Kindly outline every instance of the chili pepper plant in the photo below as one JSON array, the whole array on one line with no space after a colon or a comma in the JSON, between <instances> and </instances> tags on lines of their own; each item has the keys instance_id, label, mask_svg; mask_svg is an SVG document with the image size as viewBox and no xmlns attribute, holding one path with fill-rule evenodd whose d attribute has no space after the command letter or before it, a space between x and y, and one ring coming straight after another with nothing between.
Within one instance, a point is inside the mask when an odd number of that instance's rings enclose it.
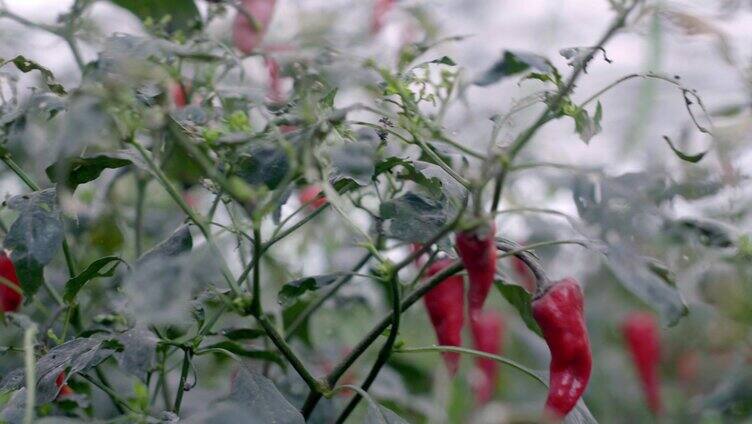
<instances>
[{"instance_id":1,"label":"chili pepper plant","mask_svg":"<svg viewBox=\"0 0 752 424\"><path fill-rule=\"evenodd\" d=\"M1 39L0 78L0 422L219 423L348 423L653 422L741 422L750 416L749 294L750 258L748 176L742 171L749 140L750 99L709 107L692 82L721 78L709 65L684 78L664 63L665 73L633 66L631 49L610 47L623 41L657 43L670 27L677 37L712 39L736 77L744 79L745 61L723 28L673 3L643 0L597 1L608 18L579 27L575 37L547 38L526 25L521 35L555 44L561 55L520 48L514 38L488 38L453 32L455 17L521 13L525 6L487 2L370 1L304 2L265 0L77 0L55 3L59 16L48 19L15 0L0 2ZM643 105L625 139L603 135L632 114L625 101L633 95ZM618 160L595 168L592 154L612 142ZM676 123L673 133L657 133L647 120L660 115ZM25 45L39 35L56 47L37 52ZM723 16L748 13L738 2L724 2ZM496 54L469 61L467 51L491 46ZM569 6L557 11L558 20L570 20Z\"/></svg>"}]
</instances>

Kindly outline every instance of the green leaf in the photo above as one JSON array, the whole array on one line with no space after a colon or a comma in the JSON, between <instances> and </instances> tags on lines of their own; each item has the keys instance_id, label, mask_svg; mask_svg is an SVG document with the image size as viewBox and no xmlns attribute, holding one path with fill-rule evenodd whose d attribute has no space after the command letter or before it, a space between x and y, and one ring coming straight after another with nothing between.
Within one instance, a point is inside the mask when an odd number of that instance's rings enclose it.
<instances>
[{"instance_id":1,"label":"green leaf","mask_svg":"<svg viewBox=\"0 0 752 424\"><path fill-rule=\"evenodd\" d=\"M334 274L330 274L314 276L309 276L286 283L278 293L278 299L281 305L288 305L291 301L309 291L314 291L333 283L341 274L336 273Z\"/></svg>"},{"instance_id":2,"label":"green leaf","mask_svg":"<svg viewBox=\"0 0 752 424\"><path fill-rule=\"evenodd\" d=\"M258 144L251 147L248 152L241 153L235 167L236 174L251 185L257 185L264 184L270 189L275 189L279 183L283 181L289 171L290 165L288 156L286 152L281 146L274 144Z\"/></svg>"},{"instance_id":3,"label":"green leaf","mask_svg":"<svg viewBox=\"0 0 752 424\"><path fill-rule=\"evenodd\" d=\"M68 94L61 84L57 83L53 74L50 70L43 66L20 55L18 55L12 59L5 61L0 58L0 67L12 62L21 72L26 73L37 69L42 75L44 81L48 88L54 93L60 95Z\"/></svg>"},{"instance_id":4,"label":"green leaf","mask_svg":"<svg viewBox=\"0 0 752 424\"><path fill-rule=\"evenodd\" d=\"M169 16L169 22L167 26L168 32L174 32L178 30L189 31L201 27L201 16L193 0L112 0L113 3L131 12L143 21L151 18L154 22L159 22Z\"/></svg>"},{"instance_id":5,"label":"green leaf","mask_svg":"<svg viewBox=\"0 0 752 424\"><path fill-rule=\"evenodd\" d=\"M75 189L79 185L95 180L106 169L114 169L126 166L132 164L132 152L123 150L114 152L102 153L84 157L80 157L67 160L59 160L53 164L47 167L45 171L50 181L58 183L63 183L71 189Z\"/></svg>"},{"instance_id":6,"label":"green leaf","mask_svg":"<svg viewBox=\"0 0 752 424\"><path fill-rule=\"evenodd\" d=\"M699 153L694 155L686 154L677 149L672 142L669 137L664 135L663 137L673 152L681 159L687 162L696 163L703 159L708 152L708 150Z\"/></svg>"},{"instance_id":7,"label":"green leaf","mask_svg":"<svg viewBox=\"0 0 752 424\"><path fill-rule=\"evenodd\" d=\"M87 282L100 277L109 277L113 275L115 270L120 263L125 263L121 258L113 256L107 256L99 259L93 262L82 272L76 276L70 279L66 282L63 297L66 302L72 303L80 290ZM111 264L109 268L106 267Z\"/></svg>"},{"instance_id":8,"label":"green leaf","mask_svg":"<svg viewBox=\"0 0 752 424\"><path fill-rule=\"evenodd\" d=\"M43 267L52 260L60 247L63 240L63 227L57 202L56 190L52 189L45 190L11 197L4 203L10 208L19 212L19 216L10 227L4 241L4 247L11 251L11 258L14 263L24 294L29 297L33 296L43 281Z\"/></svg>"},{"instance_id":9,"label":"green leaf","mask_svg":"<svg viewBox=\"0 0 752 424\"><path fill-rule=\"evenodd\" d=\"M532 312L532 295L520 286L512 284L506 284L502 281L496 281L495 284L496 287L502 295L518 312L523 321L529 329L540 336L542 336L542 332L534 318Z\"/></svg>"},{"instance_id":10,"label":"green leaf","mask_svg":"<svg viewBox=\"0 0 752 424\"><path fill-rule=\"evenodd\" d=\"M505 50L501 58L479 77L474 82L475 85L482 86L487 86L495 83L509 76L517 74L532 68L533 69L547 74L552 73L556 70L550 63L548 59L542 56L526 52Z\"/></svg>"},{"instance_id":11,"label":"green leaf","mask_svg":"<svg viewBox=\"0 0 752 424\"><path fill-rule=\"evenodd\" d=\"M575 122L575 132L579 135L581 140L587 144L596 135L601 132L602 129L600 124L602 117L602 107L599 101L596 107L595 115L591 117L586 109L580 107L570 103L570 104L564 106L561 111L564 115L571 116Z\"/></svg>"}]
</instances>

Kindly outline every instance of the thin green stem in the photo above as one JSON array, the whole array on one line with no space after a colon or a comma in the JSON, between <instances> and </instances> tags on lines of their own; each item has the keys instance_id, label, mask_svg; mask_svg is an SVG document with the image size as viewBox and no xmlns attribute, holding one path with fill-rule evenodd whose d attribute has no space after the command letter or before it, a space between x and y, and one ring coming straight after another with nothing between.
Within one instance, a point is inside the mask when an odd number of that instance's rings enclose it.
<instances>
[{"instance_id":1,"label":"thin green stem","mask_svg":"<svg viewBox=\"0 0 752 424\"><path fill-rule=\"evenodd\" d=\"M85 373L79 373L80 376L100 389L112 399L116 401L120 406L134 413L139 413L124 400L120 399L119 395L111 388L103 384L92 377Z\"/></svg>"},{"instance_id":2,"label":"thin green stem","mask_svg":"<svg viewBox=\"0 0 752 424\"><path fill-rule=\"evenodd\" d=\"M37 331L37 326L34 323L25 330L23 342L24 348L25 381L26 391L26 400L24 420L24 424L29 424L33 423L35 416L36 388L36 370L34 348Z\"/></svg>"},{"instance_id":3,"label":"thin green stem","mask_svg":"<svg viewBox=\"0 0 752 424\"><path fill-rule=\"evenodd\" d=\"M392 270L387 282L391 288L392 304L392 309L391 329L386 341L379 352L378 356L367 377L361 386L362 390L367 392L370 387L375 380L390 356L399 331L400 319L401 314L400 291L399 283L396 270ZM345 421L356 407L362 398L358 392L353 398L339 416L336 422L340 424L344 423Z\"/></svg>"},{"instance_id":4,"label":"thin green stem","mask_svg":"<svg viewBox=\"0 0 752 424\"><path fill-rule=\"evenodd\" d=\"M94 367L94 369L97 376L101 382L101 384L110 389L107 393L108 397L112 400L114 406L118 411L122 415L125 411L121 405L121 401L119 398L111 396L112 393L115 393L107 377L101 369L100 366Z\"/></svg>"},{"instance_id":5,"label":"thin green stem","mask_svg":"<svg viewBox=\"0 0 752 424\"><path fill-rule=\"evenodd\" d=\"M185 350L184 357L181 370L181 374L173 409L174 414L179 414L182 401L185 390L186 382L190 365L191 358L192 356L189 350Z\"/></svg>"},{"instance_id":6,"label":"thin green stem","mask_svg":"<svg viewBox=\"0 0 752 424\"><path fill-rule=\"evenodd\" d=\"M547 382L539 375L529 368L517 362L502 356L492 354L467 348L451 346L430 346L426 347L404 348L395 349L394 353L419 353L442 352L454 352L493 360L512 367L528 375L545 386L548 386Z\"/></svg>"},{"instance_id":7,"label":"thin green stem","mask_svg":"<svg viewBox=\"0 0 752 424\"><path fill-rule=\"evenodd\" d=\"M136 196L137 194L135 209L135 219L134 224L135 240L134 245L136 258L140 257L143 251L143 228L144 208L146 188L149 180L145 178L137 177L136 180Z\"/></svg>"},{"instance_id":8,"label":"thin green stem","mask_svg":"<svg viewBox=\"0 0 752 424\"><path fill-rule=\"evenodd\" d=\"M261 223L253 221L253 257L252 262L255 264L253 268L252 298L251 309L251 313L259 317L262 313L262 307L260 287L261 282L260 279L260 261L263 251L261 240Z\"/></svg>"}]
</instances>

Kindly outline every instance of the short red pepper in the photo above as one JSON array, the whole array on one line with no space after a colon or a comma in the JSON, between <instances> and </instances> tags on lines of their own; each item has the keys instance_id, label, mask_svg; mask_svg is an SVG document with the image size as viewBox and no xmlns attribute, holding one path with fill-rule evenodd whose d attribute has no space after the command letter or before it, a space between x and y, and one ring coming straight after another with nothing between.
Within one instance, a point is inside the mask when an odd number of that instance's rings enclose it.
<instances>
[{"instance_id":1,"label":"short red pepper","mask_svg":"<svg viewBox=\"0 0 752 424\"><path fill-rule=\"evenodd\" d=\"M484 352L496 355L502 354L502 343L504 331L504 320L502 315L498 312L494 310L487 310L479 313L475 320L471 320L471 327L475 349ZM480 372L476 374L472 385L477 403L481 405L487 403L491 398L497 383L499 371L499 363L491 359L478 357L475 361L476 367Z\"/></svg>"},{"instance_id":2,"label":"short red pepper","mask_svg":"<svg viewBox=\"0 0 752 424\"><path fill-rule=\"evenodd\" d=\"M545 415L555 419L562 419L573 409L585 390L589 381L592 367L591 349L583 312L583 294L576 280L568 277L553 284L537 296L532 303L533 316L540 328L551 353L549 391L545 406Z\"/></svg>"},{"instance_id":3,"label":"short red pepper","mask_svg":"<svg viewBox=\"0 0 752 424\"><path fill-rule=\"evenodd\" d=\"M447 278L429 291L423 298L424 303L435 331L440 345L449 346L462 346L461 334L464 320L464 282L462 276L454 275ZM455 375L459 367L460 354L456 352L442 352L443 357L450 375ZM427 278L437 274L454 262L448 258L442 258L429 265L426 271Z\"/></svg>"},{"instance_id":4,"label":"short red pepper","mask_svg":"<svg viewBox=\"0 0 752 424\"><path fill-rule=\"evenodd\" d=\"M658 371L658 367L660 360L660 345L658 324L653 315L647 312L635 312L628 315L623 322L622 331L630 354L639 376L649 409L657 416L661 413L660 383Z\"/></svg>"},{"instance_id":5,"label":"short red pepper","mask_svg":"<svg viewBox=\"0 0 752 424\"><path fill-rule=\"evenodd\" d=\"M56 378L55 384L59 389L57 397L58 399L72 395L74 392L65 382L66 376L65 372L61 372Z\"/></svg>"},{"instance_id":6,"label":"short red pepper","mask_svg":"<svg viewBox=\"0 0 752 424\"><path fill-rule=\"evenodd\" d=\"M233 41L236 48L245 54L251 54L258 46L261 42L271 21L275 7L276 0L242 0L240 6L245 13L238 11L233 24ZM253 18L254 22L252 22L247 18L246 14Z\"/></svg>"},{"instance_id":7,"label":"short red pepper","mask_svg":"<svg viewBox=\"0 0 752 424\"><path fill-rule=\"evenodd\" d=\"M23 297L20 291L20 284L16 272L14 264L4 251L0 249L0 310L3 312L14 312L18 310L21 304ZM16 286L15 290L12 286Z\"/></svg>"},{"instance_id":8,"label":"short red pepper","mask_svg":"<svg viewBox=\"0 0 752 424\"><path fill-rule=\"evenodd\" d=\"M304 187L298 191L298 197L299 201L303 204L308 204L309 210L315 210L323 206L327 203L327 200L321 189L315 185L309 185Z\"/></svg>"},{"instance_id":9,"label":"short red pepper","mask_svg":"<svg viewBox=\"0 0 752 424\"><path fill-rule=\"evenodd\" d=\"M475 319L475 315L481 312L484 303L494 282L496 267L497 251L494 238L495 234L495 226L493 222L468 231L457 233L456 238L456 248L467 272L469 277L468 302L470 320Z\"/></svg>"}]
</instances>

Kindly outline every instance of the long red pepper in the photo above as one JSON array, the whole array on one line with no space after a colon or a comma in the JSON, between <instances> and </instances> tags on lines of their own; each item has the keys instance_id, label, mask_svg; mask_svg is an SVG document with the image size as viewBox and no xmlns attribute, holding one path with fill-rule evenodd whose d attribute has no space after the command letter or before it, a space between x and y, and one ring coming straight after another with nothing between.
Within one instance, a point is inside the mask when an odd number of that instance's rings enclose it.
<instances>
[{"instance_id":1,"label":"long red pepper","mask_svg":"<svg viewBox=\"0 0 752 424\"><path fill-rule=\"evenodd\" d=\"M576 280L568 277L553 284L538 295L532 303L533 317L539 325L551 353L549 391L545 406L545 415L555 419L562 419L573 409L585 390L589 381L592 365L591 349L583 312L583 294Z\"/></svg>"},{"instance_id":2,"label":"long red pepper","mask_svg":"<svg viewBox=\"0 0 752 424\"><path fill-rule=\"evenodd\" d=\"M495 233L495 224L491 223L477 227L476 229L457 233L456 238L456 248L469 276L468 303L470 320L475 319L475 315L481 312L484 303L493 284L496 268L497 251L494 239Z\"/></svg>"},{"instance_id":3,"label":"long red pepper","mask_svg":"<svg viewBox=\"0 0 752 424\"><path fill-rule=\"evenodd\" d=\"M639 376L646 400L649 408L655 415L660 415L662 408L660 394L660 385L658 367L660 360L660 345L658 324L653 315L647 312L633 312L626 317L622 325L622 330L626 343Z\"/></svg>"},{"instance_id":4,"label":"long red pepper","mask_svg":"<svg viewBox=\"0 0 752 424\"><path fill-rule=\"evenodd\" d=\"M0 282L0 309L3 312L12 312L17 311L21 304L23 297L20 292L20 284L16 272L14 264L4 251L0 249L0 279L3 279ZM15 290L8 285L13 285L19 289L19 290Z\"/></svg>"},{"instance_id":5,"label":"long red pepper","mask_svg":"<svg viewBox=\"0 0 752 424\"><path fill-rule=\"evenodd\" d=\"M451 346L462 346L461 334L464 318L464 282L462 276L454 275L447 278L432 289L423 297L424 303L435 331L440 345ZM456 352L442 352L443 357L450 375L455 375L459 367L460 354ZM426 279L440 272L451 264L452 260L448 258L442 258L429 265L426 271Z\"/></svg>"},{"instance_id":6,"label":"long red pepper","mask_svg":"<svg viewBox=\"0 0 752 424\"><path fill-rule=\"evenodd\" d=\"M233 24L233 41L236 48L246 54L252 53L261 42L266 32L266 30L272 18L275 6L276 0L242 0L240 6L245 13L238 11ZM252 22L247 18L246 13L253 18L255 22Z\"/></svg>"},{"instance_id":7,"label":"long red pepper","mask_svg":"<svg viewBox=\"0 0 752 424\"><path fill-rule=\"evenodd\" d=\"M503 348L504 320L502 315L498 312L494 310L487 310L479 313L475 320L471 320L471 329L474 341L475 349L484 352L497 355L501 354ZM499 369L499 363L491 359L478 357L475 361L476 367L480 372L475 375L477 375L472 384L476 400L479 405L487 403L491 398L497 384Z\"/></svg>"}]
</instances>

